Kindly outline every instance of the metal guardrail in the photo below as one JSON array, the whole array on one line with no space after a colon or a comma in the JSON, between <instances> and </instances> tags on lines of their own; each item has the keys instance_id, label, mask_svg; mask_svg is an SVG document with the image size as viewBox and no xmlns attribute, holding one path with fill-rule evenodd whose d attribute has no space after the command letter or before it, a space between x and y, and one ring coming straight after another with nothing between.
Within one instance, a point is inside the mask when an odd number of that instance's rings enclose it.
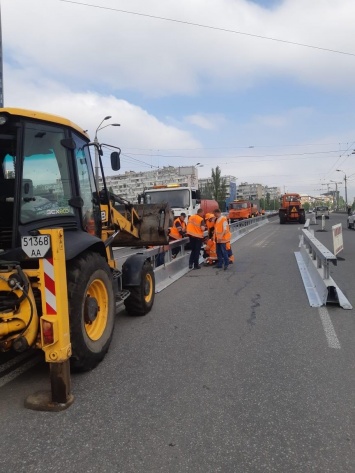
<instances>
[{"instance_id":1,"label":"metal guardrail","mask_svg":"<svg viewBox=\"0 0 355 473\"><path fill-rule=\"evenodd\" d=\"M230 228L232 235L231 242L234 242L251 231L269 222L267 216L259 216L248 219L242 220L241 221L230 224Z\"/></svg>"},{"instance_id":2,"label":"metal guardrail","mask_svg":"<svg viewBox=\"0 0 355 473\"><path fill-rule=\"evenodd\" d=\"M142 249L142 251L150 260L154 268L156 288L156 293L160 292L178 279L191 270L188 268L190 252L186 247L189 242L189 238L187 237L182 239L171 242L167 245L161 247L157 247L149 249ZM267 215L232 223L230 227L232 235L231 244L250 232L264 224L268 223ZM180 248L178 253L174 258L172 249ZM204 261L201 255L200 264Z\"/></svg>"},{"instance_id":3,"label":"metal guardrail","mask_svg":"<svg viewBox=\"0 0 355 473\"><path fill-rule=\"evenodd\" d=\"M320 307L329 303L338 304L345 309L353 309L350 303L343 293L330 276L330 263L337 266L337 257L331 252L316 238L312 232L308 230L309 224L308 219L302 232L300 247L300 251L295 253L296 258L309 302L312 307Z\"/></svg>"}]
</instances>

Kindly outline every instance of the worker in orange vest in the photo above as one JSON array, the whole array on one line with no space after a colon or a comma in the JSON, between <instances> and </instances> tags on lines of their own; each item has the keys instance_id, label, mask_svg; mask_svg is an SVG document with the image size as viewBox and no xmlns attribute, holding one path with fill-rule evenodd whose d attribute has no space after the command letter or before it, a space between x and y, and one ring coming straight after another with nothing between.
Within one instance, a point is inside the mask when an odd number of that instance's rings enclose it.
<instances>
[{"instance_id":1,"label":"worker in orange vest","mask_svg":"<svg viewBox=\"0 0 355 473\"><path fill-rule=\"evenodd\" d=\"M212 238L205 237L204 253L205 261L205 265L209 266L214 264L217 263L216 243Z\"/></svg>"},{"instance_id":2,"label":"worker in orange vest","mask_svg":"<svg viewBox=\"0 0 355 473\"><path fill-rule=\"evenodd\" d=\"M206 213L205 216L205 221L208 233L209 238L212 238L213 232L214 227L215 219L214 215L211 213Z\"/></svg>"},{"instance_id":3,"label":"worker in orange vest","mask_svg":"<svg viewBox=\"0 0 355 473\"><path fill-rule=\"evenodd\" d=\"M216 242L218 261L217 268L222 268L224 263L224 270L228 269L229 262L228 253L226 247L227 242L230 242L231 234L227 218L221 214L221 210L219 208L214 210L214 214L216 218L214 229L214 238Z\"/></svg>"},{"instance_id":4,"label":"worker in orange vest","mask_svg":"<svg viewBox=\"0 0 355 473\"><path fill-rule=\"evenodd\" d=\"M190 239L190 243L191 251L189 259L189 269L200 269L199 261L200 253L204 237L205 226L205 222L203 217L204 213L204 210L200 208L195 215L190 216L187 225L186 232Z\"/></svg>"},{"instance_id":5,"label":"worker in orange vest","mask_svg":"<svg viewBox=\"0 0 355 473\"><path fill-rule=\"evenodd\" d=\"M179 217L178 217L174 220L173 225L170 229L169 238L170 241L175 241L184 238L186 234L186 222L185 224L186 213L181 213ZM172 249L172 256L174 259L181 250L181 247L177 247Z\"/></svg>"}]
</instances>

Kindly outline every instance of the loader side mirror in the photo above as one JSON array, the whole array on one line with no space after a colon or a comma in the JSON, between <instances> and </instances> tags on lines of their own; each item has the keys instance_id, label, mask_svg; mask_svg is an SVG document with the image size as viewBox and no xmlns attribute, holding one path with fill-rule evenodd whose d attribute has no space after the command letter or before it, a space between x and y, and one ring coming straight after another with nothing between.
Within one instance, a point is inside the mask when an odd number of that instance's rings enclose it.
<instances>
[{"instance_id":1,"label":"loader side mirror","mask_svg":"<svg viewBox=\"0 0 355 473\"><path fill-rule=\"evenodd\" d=\"M76 144L74 140L75 139L70 138L66 138L61 140L61 145L65 147L67 149L71 150L75 150L76 148Z\"/></svg>"},{"instance_id":2,"label":"loader side mirror","mask_svg":"<svg viewBox=\"0 0 355 473\"><path fill-rule=\"evenodd\" d=\"M113 152L112 151L110 158L111 156L111 164L112 170L116 171L120 170L120 152L115 152L117 151Z\"/></svg>"}]
</instances>

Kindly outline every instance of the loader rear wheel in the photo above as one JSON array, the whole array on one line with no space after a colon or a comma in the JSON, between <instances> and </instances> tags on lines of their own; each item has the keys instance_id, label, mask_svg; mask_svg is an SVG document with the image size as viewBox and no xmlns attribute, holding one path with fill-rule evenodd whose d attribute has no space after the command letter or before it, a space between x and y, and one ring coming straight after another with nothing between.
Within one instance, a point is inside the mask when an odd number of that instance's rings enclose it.
<instances>
[{"instance_id":1,"label":"loader rear wheel","mask_svg":"<svg viewBox=\"0 0 355 473\"><path fill-rule=\"evenodd\" d=\"M155 292L155 279L153 269L149 262L145 262L142 268L141 272L141 276L140 285L138 286L129 287L130 292L130 296L124 301L125 307L129 315L136 316L141 316L146 315L150 311L152 307L154 302Z\"/></svg>"},{"instance_id":2,"label":"loader rear wheel","mask_svg":"<svg viewBox=\"0 0 355 473\"><path fill-rule=\"evenodd\" d=\"M68 264L67 274L68 284L69 311L72 352L71 365L74 370L81 371L87 371L93 369L104 357L108 350L113 334L115 314L115 306L112 277L110 269L105 259L97 253L88 252Z\"/></svg>"}]
</instances>

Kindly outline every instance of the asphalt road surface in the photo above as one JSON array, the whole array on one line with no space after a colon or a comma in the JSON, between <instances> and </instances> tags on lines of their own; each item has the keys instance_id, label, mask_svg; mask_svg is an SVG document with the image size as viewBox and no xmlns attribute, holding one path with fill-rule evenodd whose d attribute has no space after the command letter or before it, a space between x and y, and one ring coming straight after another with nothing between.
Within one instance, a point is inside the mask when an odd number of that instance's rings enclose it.
<instances>
[{"instance_id":1,"label":"asphalt road surface","mask_svg":"<svg viewBox=\"0 0 355 473\"><path fill-rule=\"evenodd\" d=\"M118 315L113 341L108 355L98 368L86 374L71 376L75 403L67 410L59 413L37 412L24 409L23 402L26 395L49 387L48 368L42 362L0 387L0 412L3 429L0 446L0 471L23 473L45 472L108 473L166 473L199 472L252 473L355 472L355 422L354 404L355 382L355 330L354 311L334 306L310 308L294 254L298 249L301 228L299 224L279 225L277 218L273 220L233 244L236 262L225 271L207 267L189 273L157 295L152 312L141 318L130 318L123 312ZM355 231L346 229L346 216L332 214L326 232L317 232L319 225L314 227L316 236L332 251L330 225L343 222L344 244L343 259L331 269L331 275L354 307Z\"/></svg>"}]
</instances>

